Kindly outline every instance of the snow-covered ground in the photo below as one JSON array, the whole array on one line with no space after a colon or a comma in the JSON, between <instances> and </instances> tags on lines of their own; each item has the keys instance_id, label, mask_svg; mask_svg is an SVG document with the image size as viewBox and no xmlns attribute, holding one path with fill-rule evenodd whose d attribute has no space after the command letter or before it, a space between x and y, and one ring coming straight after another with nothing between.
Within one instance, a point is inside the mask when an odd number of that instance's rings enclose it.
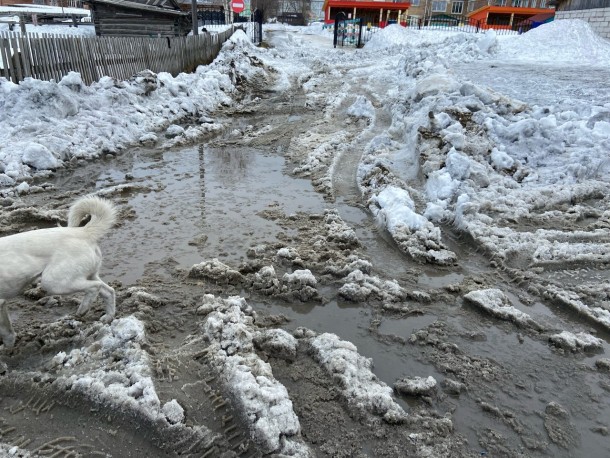
<instances>
[{"instance_id":1,"label":"snow-covered ground","mask_svg":"<svg viewBox=\"0 0 610 458\"><path fill-rule=\"evenodd\" d=\"M214 115L219 108L248 104L238 96L239 85L263 78L263 65L274 69L275 92L299 85L309 107L319 107L321 119L344 117L361 128L356 179L365 206L394 239L398 248L419 262L450 267L460 258L444 235L447 228L467 235L474 249L535 296L549 298L610 330L610 285L604 275L566 284L555 274L567 265L602 269L610 260L610 157L610 42L594 35L582 21L554 21L520 36L408 30L395 25L378 32L364 49L332 49L330 32L317 25L303 28L269 25L267 31L291 31L270 48L255 48L243 32L236 32L213 63L177 77L143 71L127 82L105 78L87 87L74 72L55 83L29 79L17 85L0 78L0 196L12 197L45 190L32 181L62 167L77 167L107 154L118 155L137 145L160 144L169 147L195 141L224 127ZM209 297L203 336L210 345L212 359L265 450L305 456L309 453L301 442L299 422L286 391L252 349L261 338L266 346L281 338L284 353L297 352L293 336L252 329L253 313L241 298L226 300ZM59 352L52 361L62 383L91 391L100 397L121 396L153 417L181 422L181 406L160 403L152 385L147 358L139 345L145 337L136 318L124 318L87 336L89 345L71 353ZM346 400L391 422L405 421L403 409L392 401L392 389L376 381L371 362L357 353L357 347L332 334L309 335L307 343L318 364L340 382ZM314 177L328 193L336 161L354 134L340 128L326 139L303 135L295 145L310 152L294 173ZM491 315L536 333L551 332L524 312L500 289L488 288L465 293L463 298ZM136 366L115 369L134 373L130 383L112 378L105 369L87 367L101 358L111 336ZM369 296L374 286L404 298L408 294L395 282L374 283L368 275L354 268L342 289L343 297ZM555 347L577 351L604 349L603 340L577 329L554 331L548 339ZM395 390L412 393L435 392L435 378L404 379ZM286 284L298 283L315 289L318 280L305 268L281 279ZM333 68L366 58L377 62L376 67ZM329 74L337 78L337 92L318 90ZM362 90L353 101L347 88L357 78ZM206 272L218 270L218 260L199 265ZM186 118L200 121L186 129L175 124ZM286 247L276 253L281 259L294 256ZM239 383L247 383L251 397L244 397ZM273 397L268 406L259 401L267 396ZM132 331L121 338L122 326ZM269 406L280 412L278 422ZM264 272L276 278L271 267ZM382 110L388 119L377 119Z\"/></svg>"}]
</instances>

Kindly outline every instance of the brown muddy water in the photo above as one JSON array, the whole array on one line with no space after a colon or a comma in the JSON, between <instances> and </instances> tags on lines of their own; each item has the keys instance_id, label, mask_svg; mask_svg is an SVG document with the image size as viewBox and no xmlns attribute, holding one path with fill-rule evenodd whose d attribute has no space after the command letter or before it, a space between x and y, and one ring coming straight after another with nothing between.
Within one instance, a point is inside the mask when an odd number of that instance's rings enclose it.
<instances>
[{"instance_id":1,"label":"brown muddy water","mask_svg":"<svg viewBox=\"0 0 610 458\"><path fill-rule=\"evenodd\" d=\"M389 236L378 228L360 204L354 186L331 202L315 190L310 180L291 175L297 159L284 156L290 138L308 129L326 129L316 119L316 114L297 104L277 111L278 101L271 96L260 101L259 112L273 115L234 114L225 120L225 133L193 145L165 150L161 147L140 148L56 174L53 190L21 197L21 202L43 209L66 207L75 196L102 190L120 207L124 220L100 244L105 257L101 277L117 287L119 316L134 311L126 289L136 285L163 298L164 304L145 320L157 370L155 381L161 399L176 398L187 407L190 425L202 424L228 437L224 420L213 412L202 391L185 392L186 383L200 383L222 392L223 388L207 378L205 365L186 354L172 353L197 326L193 309L205 291L221 296L242 295L261 314L274 317L287 330L305 327L319 333L330 332L355 344L360 354L373 359L373 372L390 387L400 378L433 376L441 386L430 396L395 396L407 412L433 411L452 418L455 434L468 440L457 456L610 457L610 381L608 373L595 370L595 361L609 354L608 333L554 304L530 298L507 274L491 266L483 253L456 233L448 242L458 255L458 265L440 268L415 263L397 250ZM244 424L234 420L240 437L211 452L202 439L190 439L143 420L135 414L118 413L90 399L44 389L22 373L29 371L45 373L44 356L72 348L69 335L34 347L37 330L71 312L74 302L65 301L47 309L30 300L20 299L25 311L15 308L16 326L21 338L14 353L0 355L10 371L0 377L0 439L32 451L48 442L66 445L64 452L52 444L43 450L67 457L72 449L84 456L221 456L220 450L237 450L239 456L261 456L254 442L240 450L232 446L249 436ZM359 256L372 262L372 275L397 282L406 290L420 292L400 310L388 308L377 300L347 301L338 294L339 283L318 273L321 300L303 301L263 296L241 284L189 280L184 275L192 265L216 258L233 268L256 261L259 248L299 242L306 230L312 231L310 215L317 215L334 208L360 239ZM365 430L386 434L383 428L346 420L344 430L333 431L330 412L321 407L318 413L306 400L325 398L303 382L298 360L293 366L275 363L280 379L294 396L295 410L302 417L304 436L318 456L406 456L397 451L376 455ZM538 332L495 319L464 303L461 296L472 289L500 288L508 292L512 303L551 330L586 330L605 340L603 350L592 354L561 351L548 344L549 331ZM231 133L246 124L261 129L255 145ZM49 225L45 221L15 222L16 231ZM440 388L446 379L460 382L461 390ZM47 413L38 406L48 406L53 399L57 405ZM349 452L352 441L360 447L360 453ZM319 431L311 417L329 428ZM362 435L361 442L340 431ZM346 406L338 403L336 409L350 413ZM357 160L343 164L355 168Z\"/></svg>"}]
</instances>

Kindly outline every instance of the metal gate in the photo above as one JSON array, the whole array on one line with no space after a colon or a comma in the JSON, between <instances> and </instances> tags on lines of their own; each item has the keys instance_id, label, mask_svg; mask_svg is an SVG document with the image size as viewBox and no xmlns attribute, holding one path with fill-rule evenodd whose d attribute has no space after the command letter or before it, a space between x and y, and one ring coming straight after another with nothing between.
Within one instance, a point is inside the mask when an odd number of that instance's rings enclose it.
<instances>
[{"instance_id":1,"label":"metal gate","mask_svg":"<svg viewBox=\"0 0 610 458\"><path fill-rule=\"evenodd\" d=\"M248 34L254 44L259 45L262 41L263 35L262 28L264 13L261 9L256 9L249 14L234 14L233 18L233 22L240 25L243 30Z\"/></svg>"},{"instance_id":2,"label":"metal gate","mask_svg":"<svg viewBox=\"0 0 610 458\"><path fill-rule=\"evenodd\" d=\"M358 48L363 47L366 42L369 41L373 33L371 27L363 25L363 18L350 19L346 19L345 14L340 12L336 15L334 29L334 38L333 43L335 48L338 46L354 46Z\"/></svg>"},{"instance_id":3,"label":"metal gate","mask_svg":"<svg viewBox=\"0 0 610 458\"><path fill-rule=\"evenodd\" d=\"M261 44L263 36L262 28L264 12L259 9L255 9L252 14L252 32L251 30L252 38L252 42L255 44Z\"/></svg>"}]
</instances>

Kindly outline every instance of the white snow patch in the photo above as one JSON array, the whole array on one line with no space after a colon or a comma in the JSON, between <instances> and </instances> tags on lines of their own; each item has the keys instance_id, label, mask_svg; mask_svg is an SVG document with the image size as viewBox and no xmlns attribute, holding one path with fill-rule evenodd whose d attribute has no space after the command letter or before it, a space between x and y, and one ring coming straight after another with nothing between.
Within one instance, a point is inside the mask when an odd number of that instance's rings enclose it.
<instances>
[{"instance_id":1,"label":"white snow patch","mask_svg":"<svg viewBox=\"0 0 610 458\"><path fill-rule=\"evenodd\" d=\"M536 329L542 328L532 319L530 315L519 310L510 304L510 302L503 292L497 289L486 289L482 290L472 291L465 295L464 299L473 304L486 311L490 314L501 319L511 321L519 325L530 327Z\"/></svg>"},{"instance_id":2,"label":"white snow patch","mask_svg":"<svg viewBox=\"0 0 610 458\"><path fill-rule=\"evenodd\" d=\"M314 357L331 376L339 382L349 405L357 411L370 413L381 416L386 422L395 423L403 421L407 415L401 407L394 401L391 388L377 378L371 371L373 364L372 360L359 355L356 346L351 342L340 340L336 334L325 333L311 339L311 346L314 351Z\"/></svg>"},{"instance_id":3,"label":"white snow patch","mask_svg":"<svg viewBox=\"0 0 610 458\"><path fill-rule=\"evenodd\" d=\"M300 423L292 407L292 402L285 387L274 378L271 366L258 357L254 349L254 338L257 332L254 323L255 313L242 297L231 297L225 300L207 294L204 299L207 303L213 303L213 310L207 316L203 328L203 334L209 342L208 353L215 369L220 375L245 421L249 424L252 438L265 453L277 453L298 457L310 457L310 451L300 438Z\"/></svg>"},{"instance_id":4,"label":"white snow patch","mask_svg":"<svg viewBox=\"0 0 610 458\"><path fill-rule=\"evenodd\" d=\"M553 344L559 347L568 349L574 352L585 350L597 350L603 348L603 340L584 332L580 332L575 334L564 330L563 332L549 336L549 341Z\"/></svg>"},{"instance_id":5,"label":"white snow patch","mask_svg":"<svg viewBox=\"0 0 610 458\"><path fill-rule=\"evenodd\" d=\"M182 423L184 420L185 416L183 407L180 405L176 399L167 402L162 406L162 411L169 423L173 424Z\"/></svg>"}]
</instances>

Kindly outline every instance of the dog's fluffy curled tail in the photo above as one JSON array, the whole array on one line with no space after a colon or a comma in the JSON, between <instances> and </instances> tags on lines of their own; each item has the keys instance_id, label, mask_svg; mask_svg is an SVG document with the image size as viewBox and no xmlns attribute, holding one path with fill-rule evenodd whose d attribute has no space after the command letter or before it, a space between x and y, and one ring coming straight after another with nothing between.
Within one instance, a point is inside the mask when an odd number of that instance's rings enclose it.
<instances>
[{"instance_id":1,"label":"dog's fluffy curled tail","mask_svg":"<svg viewBox=\"0 0 610 458\"><path fill-rule=\"evenodd\" d=\"M70 207L68 217L68 227L78 227L87 216L91 216L90 220L83 228L92 240L97 241L106 233L110 230L115 223L117 218L115 206L109 201L93 195L89 195L79 199Z\"/></svg>"}]
</instances>

